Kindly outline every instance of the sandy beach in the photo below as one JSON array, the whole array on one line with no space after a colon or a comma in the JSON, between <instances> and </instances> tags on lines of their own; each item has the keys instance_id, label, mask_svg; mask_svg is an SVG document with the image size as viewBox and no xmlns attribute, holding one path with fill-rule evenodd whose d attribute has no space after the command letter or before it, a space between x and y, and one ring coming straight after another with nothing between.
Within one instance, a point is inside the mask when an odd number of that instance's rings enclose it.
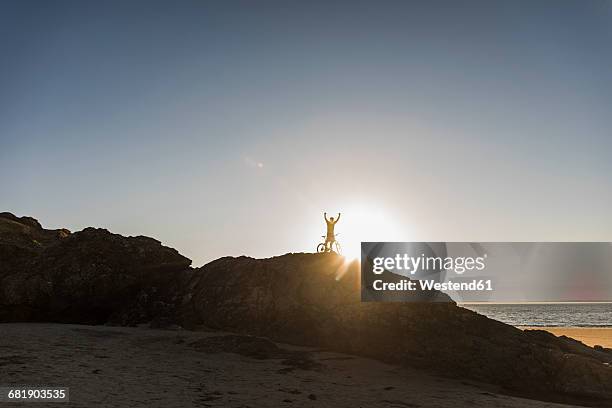
<instances>
[{"instance_id":1,"label":"sandy beach","mask_svg":"<svg viewBox=\"0 0 612 408\"><path fill-rule=\"evenodd\" d=\"M259 340L254 343L252 337L215 332L166 331L135 328L50 324L1 324L0 355L0 384L45 384L70 387L70 399L72 404L82 407L104 406L109 407L139 406L156 407L194 406L221 407L447 407L515 407L538 408L567 406L512 397L501 394L493 387L466 381L458 381L430 375L418 370L397 367L369 359ZM7 407L23 404L2 403ZM60 407L65 404L45 404Z\"/></svg>"},{"instance_id":2,"label":"sandy beach","mask_svg":"<svg viewBox=\"0 0 612 408\"><path fill-rule=\"evenodd\" d=\"M600 345L601 347L612 348L612 328L573 327L519 327L522 329L534 329L545 330L557 336L565 336L573 338L582 342L587 345L592 346Z\"/></svg>"}]
</instances>

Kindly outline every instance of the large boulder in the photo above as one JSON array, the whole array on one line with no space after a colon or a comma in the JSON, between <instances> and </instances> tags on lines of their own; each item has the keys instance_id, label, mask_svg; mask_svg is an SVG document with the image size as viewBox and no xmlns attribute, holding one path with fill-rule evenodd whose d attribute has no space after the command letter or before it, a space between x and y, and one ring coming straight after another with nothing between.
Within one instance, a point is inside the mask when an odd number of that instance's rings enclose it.
<instances>
[{"instance_id":1,"label":"large boulder","mask_svg":"<svg viewBox=\"0 0 612 408\"><path fill-rule=\"evenodd\" d=\"M51 230L43 229L38 221L30 217L19 217L7 212L0 212L0 261L0 276L16 268L24 269L24 263L27 264L47 247L70 235L70 231L65 229L55 230Z\"/></svg>"},{"instance_id":2,"label":"large boulder","mask_svg":"<svg viewBox=\"0 0 612 408\"><path fill-rule=\"evenodd\" d=\"M593 349L575 341L571 343L544 332L526 332L457 306L453 302L439 303L364 303L360 301L359 267L356 263L346 264L343 258L330 254L290 254L269 259L235 258L226 257L212 262L195 271L186 290L183 312L184 323L191 327L202 326L267 337L274 340L321 347L370 357L392 363L423 368L454 377L465 378L502 385L510 392L548 399L587 401L592 398L603 404L612 401L612 355Z\"/></svg>"},{"instance_id":3,"label":"large boulder","mask_svg":"<svg viewBox=\"0 0 612 408\"><path fill-rule=\"evenodd\" d=\"M47 321L98 324L112 322L123 324L134 324L154 320L173 320L174 308L180 296L181 283L189 274L190 260L181 255L174 249L163 246L160 242L148 237L124 237L101 229L87 228L81 232L71 233L66 230L44 230L36 220L29 218L19 218L3 212L0 216L0 321Z\"/></svg>"}]
</instances>

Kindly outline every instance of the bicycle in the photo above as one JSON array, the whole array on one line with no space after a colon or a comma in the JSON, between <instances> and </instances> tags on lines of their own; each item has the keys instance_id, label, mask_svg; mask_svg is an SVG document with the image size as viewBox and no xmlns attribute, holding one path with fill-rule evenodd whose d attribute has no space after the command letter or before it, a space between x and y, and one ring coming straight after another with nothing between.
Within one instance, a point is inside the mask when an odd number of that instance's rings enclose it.
<instances>
[{"instance_id":1,"label":"bicycle","mask_svg":"<svg viewBox=\"0 0 612 408\"><path fill-rule=\"evenodd\" d=\"M336 239L336 237L341 234L337 234L335 235L334 236L334 240L328 244L326 241L318 244L317 247L317 252L320 253L333 252L339 255L341 254L341 248L340 244ZM326 236L325 235L321 237L326 240Z\"/></svg>"}]
</instances>

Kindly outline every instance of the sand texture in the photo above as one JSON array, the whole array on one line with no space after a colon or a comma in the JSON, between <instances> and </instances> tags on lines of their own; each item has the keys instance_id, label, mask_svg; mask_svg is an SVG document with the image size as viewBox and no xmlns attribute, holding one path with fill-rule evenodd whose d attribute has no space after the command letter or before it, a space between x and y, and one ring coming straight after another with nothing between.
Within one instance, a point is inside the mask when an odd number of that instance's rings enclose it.
<instances>
[{"instance_id":1,"label":"sand texture","mask_svg":"<svg viewBox=\"0 0 612 408\"><path fill-rule=\"evenodd\" d=\"M214 332L169 331L134 328L53 324L16 323L0 325L0 384L43 384L70 387L70 404L58 403L43 406L116 407L348 407L560 407L564 405L534 401L498 394L495 388L471 382L445 379L416 370L398 367L363 358L270 342L264 339ZM3 407L24 406L18 403L2 403Z\"/></svg>"},{"instance_id":2,"label":"sand texture","mask_svg":"<svg viewBox=\"0 0 612 408\"><path fill-rule=\"evenodd\" d=\"M612 348L612 328L602 328L580 327L520 327L524 329L534 329L545 330L557 336L565 336L573 338L582 342L585 344L593 347L598 345L607 348Z\"/></svg>"}]
</instances>

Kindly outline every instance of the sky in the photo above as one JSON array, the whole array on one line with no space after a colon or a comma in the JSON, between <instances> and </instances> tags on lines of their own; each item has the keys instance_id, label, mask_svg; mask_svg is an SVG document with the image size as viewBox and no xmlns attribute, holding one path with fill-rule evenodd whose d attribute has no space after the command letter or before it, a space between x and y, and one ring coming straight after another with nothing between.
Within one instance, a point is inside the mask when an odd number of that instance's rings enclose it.
<instances>
[{"instance_id":1,"label":"sky","mask_svg":"<svg viewBox=\"0 0 612 408\"><path fill-rule=\"evenodd\" d=\"M359 241L612 241L612 51L612 1L352 1L348 2L150 1L3 1L0 7L0 209L37 218L46 228L102 227L123 235L151 235L192 259L197 266L225 255L273 256L289 252L313 251L325 232L322 212L343 214L336 227L340 241L352 252Z\"/></svg>"}]
</instances>

